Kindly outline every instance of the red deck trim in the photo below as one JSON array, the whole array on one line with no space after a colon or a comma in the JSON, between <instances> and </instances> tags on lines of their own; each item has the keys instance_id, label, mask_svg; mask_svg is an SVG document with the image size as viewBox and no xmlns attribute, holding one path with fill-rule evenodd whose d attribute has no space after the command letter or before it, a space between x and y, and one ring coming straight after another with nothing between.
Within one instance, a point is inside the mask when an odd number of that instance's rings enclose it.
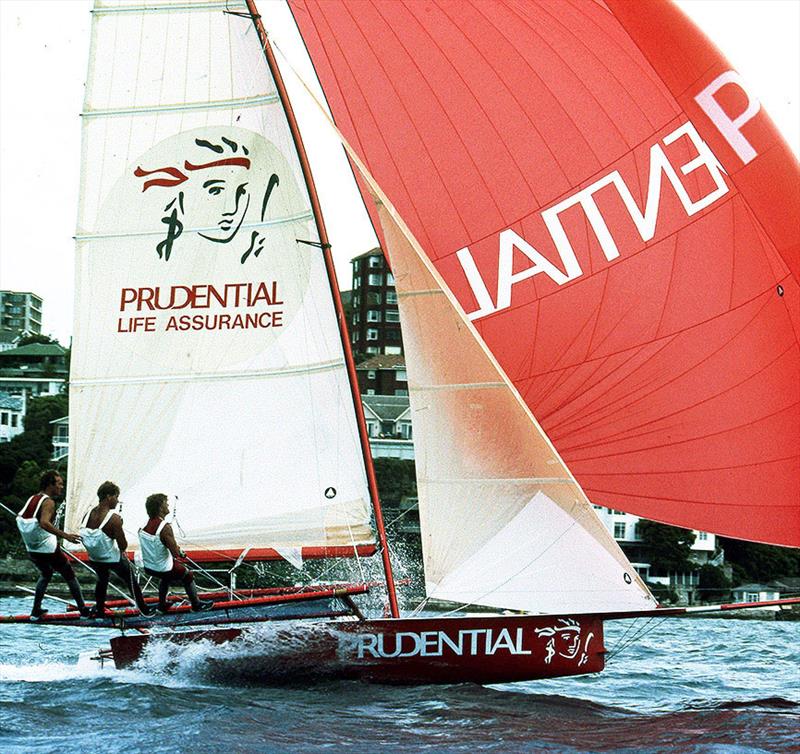
<instances>
[{"instance_id":1,"label":"red deck trim","mask_svg":"<svg viewBox=\"0 0 800 754\"><path fill-rule=\"evenodd\" d=\"M349 557L367 557L373 555L378 550L375 544L368 545L333 547L305 547L301 549L302 559L342 558ZM187 557L196 562L201 563L228 561L236 561L244 550L240 549L200 550L186 550ZM250 549L244 562L259 561L283 560L282 556L275 550L271 548ZM88 562L88 554L84 551L68 551L70 555L83 562ZM124 554L129 560L133 559L133 553L129 551Z\"/></svg>"}]
</instances>

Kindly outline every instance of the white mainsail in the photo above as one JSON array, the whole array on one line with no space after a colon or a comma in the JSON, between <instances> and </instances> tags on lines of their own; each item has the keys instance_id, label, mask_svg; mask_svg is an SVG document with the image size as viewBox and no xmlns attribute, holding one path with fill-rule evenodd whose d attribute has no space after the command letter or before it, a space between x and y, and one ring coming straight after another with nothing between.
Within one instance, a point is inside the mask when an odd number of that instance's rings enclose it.
<instances>
[{"instance_id":1,"label":"white mainsail","mask_svg":"<svg viewBox=\"0 0 800 754\"><path fill-rule=\"evenodd\" d=\"M369 495L350 387L322 252L313 243L319 240L298 158L282 106L244 2L179 2L151 0L143 4L97 0L93 16L92 47L83 118L83 165L76 254L76 309L70 390L70 465L66 527L73 530L96 500L95 489L108 478L121 485L128 528L145 523L144 499L152 492L178 496L177 513L186 549L233 550L270 548L283 552L371 543Z\"/></svg>"}]
</instances>

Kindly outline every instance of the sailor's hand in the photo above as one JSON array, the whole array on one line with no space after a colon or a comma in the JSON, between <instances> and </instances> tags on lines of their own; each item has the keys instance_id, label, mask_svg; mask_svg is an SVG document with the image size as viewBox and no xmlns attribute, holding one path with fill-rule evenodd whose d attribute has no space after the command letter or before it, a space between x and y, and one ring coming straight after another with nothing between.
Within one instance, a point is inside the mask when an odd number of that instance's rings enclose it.
<instances>
[{"instance_id":1,"label":"sailor's hand","mask_svg":"<svg viewBox=\"0 0 800 754\"><path fill-rule=\"evenodd\" d=\"M185 559L186 557L186 553L181 548L179 551L179 557Z\"/></svg>"},{"instance_id":2,"label":"sailor's hand","mask_svg":"<svg viewBox=\"0 0 800 754\"><path fill-rule=\"evenodd\" d=\"M64 538L70 542L75 544L79 544L82 541L80 536L76 534L65 533Z\"/></svg>"}]
</instances>

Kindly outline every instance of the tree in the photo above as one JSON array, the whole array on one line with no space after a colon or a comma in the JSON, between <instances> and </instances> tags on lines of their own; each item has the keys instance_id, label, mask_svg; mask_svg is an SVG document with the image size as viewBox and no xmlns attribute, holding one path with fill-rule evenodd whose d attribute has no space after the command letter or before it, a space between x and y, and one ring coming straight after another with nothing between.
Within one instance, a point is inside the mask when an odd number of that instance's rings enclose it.
<instances>
[{"instance_id":1,"label":"tree","mask_svg":"<svg viewBox=\"0 0 800 754\"><path fill-rule=\"evenodd\" d=\"M398 503L402 497L416 495L417 490L416 485L415 466L414 461L382 457L374 459L374 464L380 497L383 503Z\"/></svg>"},{"instance_id":2,"label":"tree","mask_svg":"<svg viewBox=\"0 0 800 754\"><path fill-rule=\"evenodd\" d=\"M16 345L16 347L32 344L55 344L60 345L57 340L49 336L41 334L30 334L21 338Z\"/></svg>"},{"instance_id":3,"label":"tree","mask_svg":"<svg viewBox=\"0 0 800 754\"><path fill-rule=\"evenodd\" d=\"M670 526L642 519L639 524L639 530L644 547L656 571L665 573L674 572L686 572L692 570L693 566L690 556L691 552L691 547L695 540L695 534L689 530Z\"/></svg>"},{"instance_id":4,"label":"tree","mask_svg":"<svg viewBox=\"0 0 800 754\"><path fill-rule=\"evenodd\" d=\"M11 486L11 494L21 499L26 499L37 491L42 470L36 461L28 460L23 462L17 470Z\"/></svg>"},{"instance_id":5,"label":"tree","mask_svg":"<svg viewBox=\"0 0 800 754\"><path fill-rule=\"evenodd\" d=\"M720 538L720 546L724 549L727 562L735 565L734 574L739 583L748 581L767 582L778 579L782 576L791 576L800 574L800 552L793 549L725 538Z\"/></svg>"},{"instance_id":6,"label":"tree","mask_svg":"<svg viewBox=\"0 0 800 754\"><path fill-rule=\"evenodd\" d=\"M703 564L699 570L699 580L698 585L702 600L707 601L717 601L726 598L729 594L732 585L722 568L709 564Z\"/></svg>"}]
</instances>

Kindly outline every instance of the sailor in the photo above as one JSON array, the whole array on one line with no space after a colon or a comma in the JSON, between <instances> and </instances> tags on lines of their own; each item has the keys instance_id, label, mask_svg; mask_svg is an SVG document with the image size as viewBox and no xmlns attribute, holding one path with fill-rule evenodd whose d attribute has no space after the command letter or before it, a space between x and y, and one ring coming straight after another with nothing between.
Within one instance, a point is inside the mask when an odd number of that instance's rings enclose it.
<instances>
[{"instance_id":1,"label":"sailor","mask_svg":"<svg viewBox=\"0 0 800 754\"><path fill-rule=\"evenodd\" d=\"M105 605L110 575L112 571L123 581L132 595L141 614L148 617L154 613L146 604L136 575L127 557L123 555L127 548L127 540L124 533L122 517L115 511L119 503L120 488L114 483L106 480L97 490L98 504L90 511L80 532L83 544L89 556L89 562L96 574L95 605L92 611L92 617L103 617L105 613Z\"/></svg>"},{"instance_id":2,"label":"sailor","mask_svg":"<svg viewBox=\"0 0 800 754\"><path fill-rule=\"evenodd\" d=\"M41 607L44 596L54 571L58 572L65 580L81 615L85 617L89 614L73 569L58 542L59 537L76 544L81 541L79 536L60 530L53 524L56 508L53 498L61 495L64 485L62 477L56 470L47 470L40 477L39 492L30 497L19 513L16 520L21 536L30 558L41 574L36 585L33 606L31 612L31 620L36 621L49 611Z\"/></svg>"},{"instance_id":3,"label":"sailor","mask_svg":"<svg viewBox=\"0 0 800 754\"><path fill-rule=\"evenodd\" d=\"M199 600L193 574L184 564L176 561L186 556L178 546L171 527L164 518L170 513L167 495L155 492L146 499L146 509L149 519L147 523L139 532L139 541L145 570L149 575L159 579L159 612L168 613L167 597L170 585L182 584L190 601L192 611L203 611L213 608L213 601Z\"/></svg>"}]
</instances>

